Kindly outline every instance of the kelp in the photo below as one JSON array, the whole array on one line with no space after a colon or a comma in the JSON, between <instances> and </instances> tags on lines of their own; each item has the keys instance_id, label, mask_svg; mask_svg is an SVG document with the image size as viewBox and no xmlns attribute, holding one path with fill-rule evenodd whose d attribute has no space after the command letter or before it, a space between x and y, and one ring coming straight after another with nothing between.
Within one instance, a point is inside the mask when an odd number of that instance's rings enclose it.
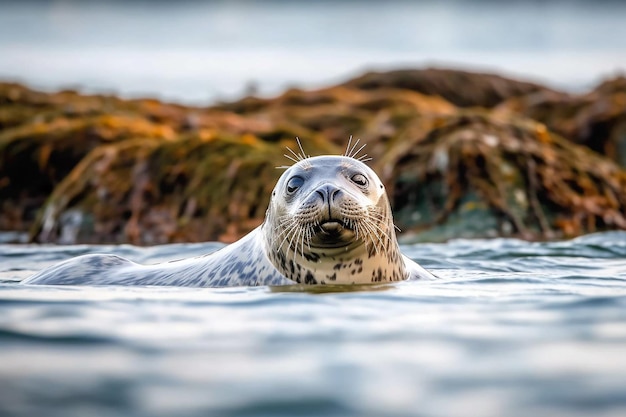
<instances>
[{"instance_id":1,"label":"kelp","mask_svg":"<svg viewBox=\"0 0 626 417\"><path fill-rule=\"evenodd\" d=\"M529 83L486 74L430 69L367 74L338 86L315 90L292 89L274 98L250 97L205 108L164 103L153 99L126 100L110 95L85 95L72 91L44 94L16 84L0 84L0 230L29 230L33 242L127 242L139 244L210 240L233 241L261 223L274 184L281 172L274 167L286 164L285 146L296 147L295 137L301 137L307 154L342 154L349 137L360 138L372 160L370 164L386 184L404 239L439 240L455 237L517 236L527 239L551 239L610 229L626 229L626 186L623 168L587 148L594 148L620 161L624 146L623 78L607 81L586 95L570 95Z\"/></svg>"},{"instance_id":2,"label":"kelp","mask_svg":"<svg viewBox=\"0 0 626 417\"><path fill-rule=\"evenodd\" d=\"M497 117L486 112L468 112L433 122L435 126L422 136L417 135L386 156L384 163L394 168L386 178L401 228L415 231L439 228L438 234L445 237L460 236L475 237L514 236L526 239L549 239L575 236L584 233L610 229L626 229L626 172L614 163L582 146L576 145L547 130L544 124L515 116L507 118Z\"/></svg>"},{"instance_id":3,"label":"kelp","mask_svg":"<svg viewBox=\"0 0 626 417\"><path fill-rule=\"evenodd\" d=\"M49 121L36 121L0 131L0 213L14 213L7 218L0 215L0 229L22 229L26 227L25 222L30 222L47 197L53 190L90 151L102 145L139 137L147 140L154 139L172 139L175 133L169 126L155 123L138 116L102 115L70 119L63 117L54 118Z\"/></svg>"},{"instance_id":4,"label":"kelp","mask_svg":"<svg viewBox=\"0 0 626 417\"><path fill-rule=\"evenodd\" d=\"M551 130L561 135L575 143L583 145L614 160L626 168L626 78L622 76L605 81L588 93L574 95L559 93L539 93L510 99L499 106L497 111L521 114L545 124Z\"/></svg>"}]
</instances>

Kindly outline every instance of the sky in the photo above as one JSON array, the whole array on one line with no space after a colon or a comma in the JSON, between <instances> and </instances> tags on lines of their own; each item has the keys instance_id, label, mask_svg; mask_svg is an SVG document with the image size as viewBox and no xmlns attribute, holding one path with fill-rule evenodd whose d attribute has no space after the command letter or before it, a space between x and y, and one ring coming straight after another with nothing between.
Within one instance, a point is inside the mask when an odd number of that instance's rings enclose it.
<instances>
[{"instance_id":1,"label":"sky","mask_svg":"<svg viewBox=\"0 0 626 417\"><path fill-rule=\"evenodd\" d=\"M292 86L314 88L342 81L366 71L434 66L492 72L547 84L555 88L578 90L588 88L601 79L626 72L626 2L596 1L399 1L184 1L180 2L118 1L31 1L0 2L0 80L16 81L47 90L75 88L85 92L107 92L129 97L150 96L169 100L198 104L237 98L251 91L264 95L274 95Z\"/></svg>"}]
</instances>

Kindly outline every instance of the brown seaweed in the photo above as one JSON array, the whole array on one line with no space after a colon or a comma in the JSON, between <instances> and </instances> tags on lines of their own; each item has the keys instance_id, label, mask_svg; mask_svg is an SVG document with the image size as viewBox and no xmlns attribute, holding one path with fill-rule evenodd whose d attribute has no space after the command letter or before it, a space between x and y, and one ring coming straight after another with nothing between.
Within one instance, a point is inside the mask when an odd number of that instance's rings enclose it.
<instances>
[{"instance_id":1,"label":"brown seaweed","mask_svg":"<svg viewBox=\"0 0 626 417\"><path fill-rule=\"evenodd\" d=\"M32 240L43 242L128 242L139 244L210 240L233 241L261 223L272 187L281 172L274 167L284 165L285 146L295 147L295 137L302 137L307 154L341 153L351 135L367 143L371 164L387 185L397 221L407 236L429 241L458 237L518 236L527 239L552 239L601 230L626 229L626 175L623 169L591 148L622 162L625 141L624 78L607 81L588 94L574 96L529 83L483 74L431 69L366 75L339 86L310 91L294 89L270 99L251 97L206 108L164 103L154 99L128 100L106 95L85 95L72 91L45 94L16 84L0 84L0 230L29 230Z\"/></svg>"}]
</instances>

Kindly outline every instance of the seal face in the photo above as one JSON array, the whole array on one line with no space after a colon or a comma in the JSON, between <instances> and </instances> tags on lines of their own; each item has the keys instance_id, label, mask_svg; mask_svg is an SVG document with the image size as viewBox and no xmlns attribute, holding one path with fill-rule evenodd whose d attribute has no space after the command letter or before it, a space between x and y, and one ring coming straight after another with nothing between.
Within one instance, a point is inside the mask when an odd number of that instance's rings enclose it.
<instances>
[{"instance_id":1,"label":"seal face","mask_svg":"<svg viewBox=\"0 0 626 417\"><path fill-rule=\"evenodd\" d=\"M375 173L361 161L345 156L320 156L301 160L291 167L282 175L273 191L263 228L267 252L273 264L284 276L293 281L306 284L353 284L407 280L409 274L404 264L396 239L391 210L384 186Z\"/></svg>"},{"instance_id":2,"label":"seal face","mask_svg":"<svg viewBox=\"0 0 626 417\"><path fill-rule=\"evenodd\" d=\"M433 275L411 260L401 254L396 238L390 205L383 184L373 170L362 162L350 156L329 156L307 157L295 154L298 158L293 166L287 168L274 187L264 223L238 241L214 253L200 257L153 265L140 265L115 255L84 255L54 265L24 280L23 284L116 285L157 285L203 287L220 287L250 285L327 284L359 284L389 282L410 279L434 279Z\"/></svg>"}]
</instances>

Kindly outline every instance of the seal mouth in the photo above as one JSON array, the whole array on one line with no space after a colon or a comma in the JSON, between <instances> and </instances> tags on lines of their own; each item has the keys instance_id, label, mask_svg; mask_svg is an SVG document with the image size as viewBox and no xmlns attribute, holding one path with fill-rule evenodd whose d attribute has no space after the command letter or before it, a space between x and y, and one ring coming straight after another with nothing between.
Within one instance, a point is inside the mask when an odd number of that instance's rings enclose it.
<instances>
[{"instance_id":1,"label":"seal mouth","mask_svg":"<svg viewBox=\"0 0 626 417\"><path fill-rule=\"evenodd\" d=\"M317 227L315 232L323 238L338 238L349 233L353 232L352 228L348 224L342 220L335 218L332 218L321 221Z\"/></svg>"},{"instance_id":2,"label":"seal mouth","mask_svg":"<svg viewBox=\"0 0 626 417\"><path fill-rule=\"evenodd\" d=\"M319 227L321 232L328 235L337 235L341 233L345 227L344 223L341 220L332 219L322 222Z\"/></svg>"},{"instance_id":3,"label":"seal mouth","mask_svg":"<svg viewBox=\"0 0 626 417\"><path fill-rule=\"evenodd\" d=\"M341 220L332 218L322 221L315 229L311 242L311 246L315 247L328 249L337 248L342 248L352 243L353 239L353 231Z\"/></svg>"}]
</instances>

